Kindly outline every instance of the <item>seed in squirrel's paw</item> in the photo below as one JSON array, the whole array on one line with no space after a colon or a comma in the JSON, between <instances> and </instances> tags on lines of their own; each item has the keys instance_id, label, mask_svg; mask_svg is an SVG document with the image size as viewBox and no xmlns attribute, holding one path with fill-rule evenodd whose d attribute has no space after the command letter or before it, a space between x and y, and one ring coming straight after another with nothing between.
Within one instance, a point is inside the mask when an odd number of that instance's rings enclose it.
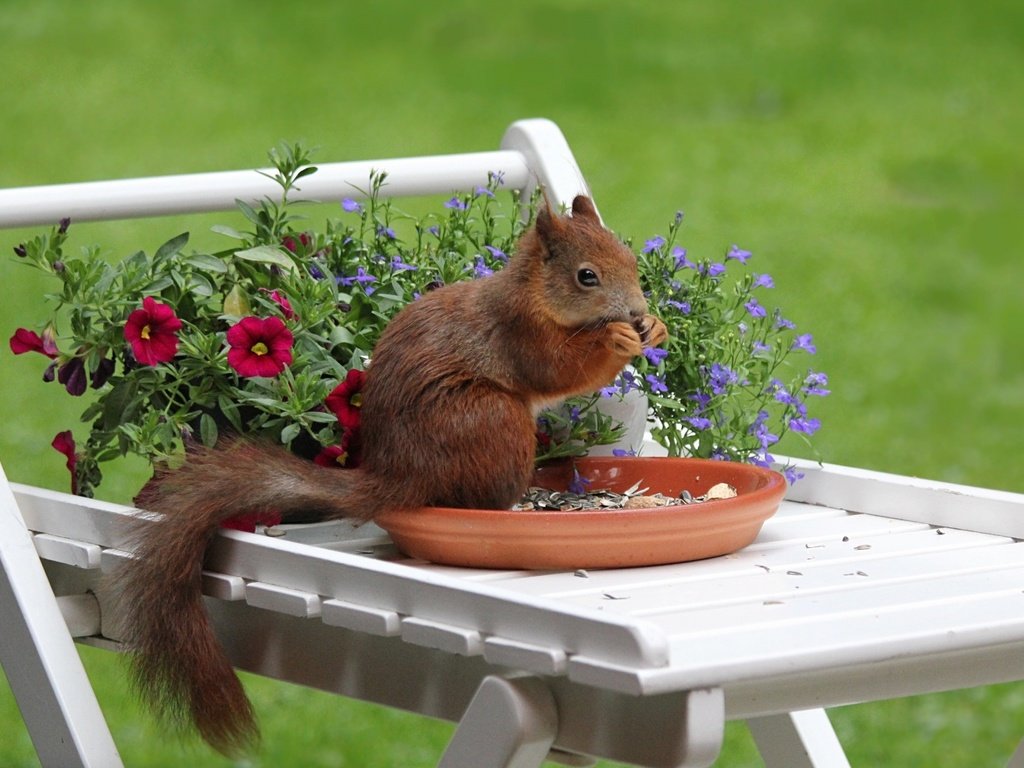
<instances>
[{"instance_id":1,"label":"seed in squirrel's paw","mask_svg":"<svg viewBox=\"0 0 1024 768\"><path fill-rule=\"evenodd\" d=\"M642 344L646 345L649 339L650 327L647 323L645 318L638 318L634 321L633 326L640 336Z\"/></svg>"}]
</instances>

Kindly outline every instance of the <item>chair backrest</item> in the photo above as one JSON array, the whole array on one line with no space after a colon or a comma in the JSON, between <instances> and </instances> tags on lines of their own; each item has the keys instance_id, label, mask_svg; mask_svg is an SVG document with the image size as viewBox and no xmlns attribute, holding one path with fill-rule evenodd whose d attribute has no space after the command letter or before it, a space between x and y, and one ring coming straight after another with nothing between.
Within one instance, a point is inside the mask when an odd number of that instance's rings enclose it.
<instances>
[{"instance_id":1,"label":"chair backrest","mask_svg":"<svg viewBox=\"0 0 1024 768\"><path fill-rule=\"evenodd\" d=\"M576 194L589 194L584 178L560 129L548 119L530 119L514 122L505 133L498 150L444 155L317 164L318 172L303 179L296 199L327 201L358 196L358 190L365 187L371 171L386 171L389 181L381 193L393 197L466 191L487 182L489 172L503 172L506 186L530 192L539 183L552 203L569 203ZM65 216L75 221L105 221L141 217L204 212L233 209L238 199L251 203L280 192L275 183L262 170L216 172L16 188L0 190L0 228L54 224Z\"/></svg>"}]
</instances>

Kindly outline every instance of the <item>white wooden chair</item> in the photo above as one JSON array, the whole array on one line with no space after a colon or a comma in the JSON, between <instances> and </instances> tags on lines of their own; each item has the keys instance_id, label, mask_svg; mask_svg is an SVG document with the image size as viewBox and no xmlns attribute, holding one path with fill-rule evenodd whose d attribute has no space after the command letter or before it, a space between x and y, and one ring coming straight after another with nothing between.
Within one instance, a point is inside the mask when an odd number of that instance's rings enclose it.
<instances>
[{"instance_id":1,"label":"white wooden chair","mask_svg":"<svg viewBox=\"0 0 1024 768\"><path fill-rule=\"evenodd\" d=\"M440 763L447 768L535 768L547 757L584 766L592 755L644 766L706 766L716 760L726 719L746 719L768 766L792 768L848 765L823 707L1022 679L1024 666L1024 496L831 466L806 465L807 477L795 487L753 545L731 556L689 564L589 572L493 572L435 566L399 556L384 533L370 525L355 530L343 522L281 527L277 536L221 531L208 559L205 587L218 630L238 668L460 723ZM119 621L98 585L101 572L125 555L120 522L132 509L7 482L0 472L0 657L43 766L118 766L122 763L71 640L117 650ZM335 200L366 180L371 168L389 171L389 194L447 193L481 184L489 171L502 170L510 187L543 183L551 196L564 201L587 189L562 133L548 120L526 120L512 124L497 152L320 165L320 173L303 181L304 196ZM232 208L236 198L255 199L274 191L271 181L252 171L0 190L0 226L47 225L67 215L79 221ZM1024 742L1009 765L1024 768ZM300 647L312 654L285 654L279 649Z\"/></svg>"}]
</instances>

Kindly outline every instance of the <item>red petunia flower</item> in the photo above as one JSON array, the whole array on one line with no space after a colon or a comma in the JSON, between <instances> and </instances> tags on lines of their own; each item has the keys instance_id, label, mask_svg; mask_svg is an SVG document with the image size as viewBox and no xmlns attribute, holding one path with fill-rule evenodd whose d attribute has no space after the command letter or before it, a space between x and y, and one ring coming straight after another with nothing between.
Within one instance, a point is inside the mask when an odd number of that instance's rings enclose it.
<instances>
[{"instance_id":1,"label":"red petunia flower","mask_svg":"<svg viewBox=\"0 0 1024 768\"><path fill-rule=\"evenodd\" d=\"M279 291L261 288L260 291L267 294L270 299L278 305L282 313L286 319L290 320L294 319L296 315L288 299L282 294Z\"/></svg>"},{"instance_id":2,"label":"red petunia flower","mask_svg":"<svg viewBox=\"0 0 1024 768\"><path fill-rule=\"evenodd\" d=\"M251 532L255 532L258 523L270 527L280 524L283 518L279 512L273 511L266 511L264 512L254 512L244 513L225 520L220 523L221 528Z\"/></svg>"},{"instance_id":3,"label":"red petunia flower","mask_svg":"<svg viewBox=\"0 0 1024 768\"><path fill-rule=\"evenodd\" d=\"M360 466L360 448L357 430L347 430L343 436L340 444L326 447L313 459L318 466L329 467L354 468Z\"/></svg>"},{"instance_id":4,"label":"red petunia flower","mask_svg":"<svg viewBox=\"0 0 1024 768\"><path fill-rule=\"evenodd\" d=\"M172 360L177 352L179 342L177 333L183 325L171 307L157 301L151 297L145 297L142 308L134 311L129 315L124 328L124 336L131 346L134 355L139 364L151 366Z\"/></svg>"},{"instance_id":5,"label":"red petunia flower","mask_svg":"<svg viewBox=\"0 0 1024 768\"><path fill-rule=\"evenodd\" d=\"M72 432L69 430L61 432L56 435L51 443L52 447L61 453L65 455L67 468L71 476L71 492L77 495L78 490L76 469L77 461L76 447Z\"/></svg>"},{"instance_id":6,"label":"red petunia flower","mask_svg":"<svg viewBox=\"0 0 1024 768\"><path fill-rule=\"evenodd\" d=\"M362 390L365 379L365 372L353 368L347 374L345 379L335 387L325 400L326 407L335 414L340 424L347 430L358 429L360 422L360 410L362 398Z\"/></svg>"},{"instance_id":7,"label":"red petunia flower","mask_svg":"<svg viewBox=\"0 0 1024 768\"><path fill-rule=\"evenodd\" d=\"M9 341L12 352L17 355L32 351L43 354L52 359L57 357L59 353L51 328L47 328L42 336L28 329L18 328Z\"/></svg>"},{"instance_id":8,"label":"red petunia flower","mask_svg":"<svg viewBox=\"0 0 1024 768\"><path fill-rule=\"evenodd\" d=\"M227 341L230 346L227 357L228 363L242 377L273 377L282 372L294 360L291 351L294 337L279 317L271 317L263 319L253 316L248 316L243 318L229 329L226 336Z\"/></svg>"}]
</instances>

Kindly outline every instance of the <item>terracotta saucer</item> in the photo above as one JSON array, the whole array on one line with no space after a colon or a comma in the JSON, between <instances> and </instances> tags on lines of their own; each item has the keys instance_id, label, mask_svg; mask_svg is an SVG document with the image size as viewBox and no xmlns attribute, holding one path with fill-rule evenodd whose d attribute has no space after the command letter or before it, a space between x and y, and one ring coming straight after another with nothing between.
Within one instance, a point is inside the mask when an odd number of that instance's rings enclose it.
<instances>
[{"instance_id":1,"label":"terracotta saucer","mask_svg":"<svg viewBox=\"0 0 1024 768\"><path fill-rule=\"evenodd\" d=\"M609 457L580 459L575 463L580 475L591 481L589 488L622 492L639 482L651 492L675 496L686 490L698 497L720 481L736 487L738 496L687 505L651 508L562 511L516 511L430 507L382 514L374 521L388 532L398 548L407 555L441 564L482 568L562 570L566 569L629 567L680 562L724 555L748 545L755 539L765 520L775 513L787 488L782 474L751 465L698 459ZM571 466L566 464L539 469L535 484L564 491L571 478Z\"/></svg>"}]
</instances>

